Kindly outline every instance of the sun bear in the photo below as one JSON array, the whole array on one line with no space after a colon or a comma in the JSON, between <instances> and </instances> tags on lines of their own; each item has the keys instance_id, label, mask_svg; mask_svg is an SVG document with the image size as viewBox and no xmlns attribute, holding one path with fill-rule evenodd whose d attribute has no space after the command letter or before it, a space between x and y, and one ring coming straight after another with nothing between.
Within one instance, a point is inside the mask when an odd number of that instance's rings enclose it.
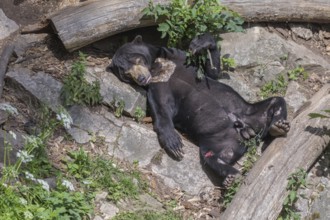
<instances>
[{"instance_id":1,"label":"sun bear","mask_svg":"<svg viewBox=\"0 0 330 220\"><path fill-rule=\"evenodd\" d=\"M182 159L183 155L181 139L175 128L187 134L195 144L199 146L202 159L215 171L222 177L233 176L239 172L232 165L244 155L248 148L244 145L244 140L248 140L257 135L262 139L268 136L276 137L285 135L289 130L290 126L287 117L286 101L281 97L273 97L260 102L252 103L247 102L231 87L215 80L220 76L220 53L213 38L209 33L195 37L190 44L189 49L193 54L197 54L204 50L209 50L210 55L204 68L206 75L202 80L197 79L197 67L186 65L186 52L173 48L159 47L142 42L142 36L137 36L133 41L125 44L116 51L107 70L114 73L121 81L128 83L134 83L147 88L147 96L153 122L154 129L157 134L160 145L173 157L178 160Z\"/></svg>"}]
</instances>

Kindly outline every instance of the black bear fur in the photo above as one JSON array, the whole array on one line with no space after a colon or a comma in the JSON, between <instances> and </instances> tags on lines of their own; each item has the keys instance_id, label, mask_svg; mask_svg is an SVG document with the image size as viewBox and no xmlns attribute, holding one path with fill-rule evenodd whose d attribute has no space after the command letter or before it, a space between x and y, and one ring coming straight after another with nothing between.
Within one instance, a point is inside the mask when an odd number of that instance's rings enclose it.
<instances>
[{"instance_id":1,"label":"black bear fur","mask_svg":"<svg viewBox=\"0 0 330 220\"><path fill-rule=\"evenodd\" d=\"M179 160L183 158L182 141L175 128L189 135L192 140L200 147L200 152L202 157L210 167L223 177L234 175L239 172L231 166L244 155L247 149L243 140L247 140L259 134L262 139L268 136L281 136L286 134L290 127L287 117L286 102L282 97L274 97L252 104L246 101L235 91L229 86L215 80L220 76L220 53L213 38L209 33L197 37L190 43L190 50L195 54L208 49L211 55L204 68L207 77L201 80L196 79L197 67L186 65L186 53L175 48L157 47L143 42L141 36L137 36L133 41L125 44L117 50L108 69L116 75L123 81L129 83L136 83L141 86L146 86L149 106L150 106L154 129L157 133L160 144L167 152ZM159 72L155 67L160 57L175 64L174 71L167 81L156 82L152 80Z\"/></svg>"}]
</instances>

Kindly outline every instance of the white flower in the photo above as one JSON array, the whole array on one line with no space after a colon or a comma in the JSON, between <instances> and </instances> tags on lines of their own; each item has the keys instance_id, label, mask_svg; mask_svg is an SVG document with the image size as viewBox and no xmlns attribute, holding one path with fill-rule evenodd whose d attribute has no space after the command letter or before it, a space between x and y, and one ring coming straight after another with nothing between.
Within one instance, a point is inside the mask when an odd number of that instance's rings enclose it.
<instances>
[{"instance_id":1,"label":"white flower","mask_svg":"<svg viewBox=\"0 0 330 220\"><path fill-rule=\"evenodd\" d=\"M75 190L73 185L70 181L66 180L63 180L62 183L63 187L64 186L71 191L74 191Z\"/></svg>"},{"instance_id":2,"label":"white flower","mask_svg":"<svg viewBox=\"0 0 330 220\"><path fill-rule=\"evenodd\" d=\"M34 216L33 215L30 211L24 211L24 219L31 220L29 219L33 219Z\"/></svg>"},{"instance_id":3,"label":"white flower","mask_svg":"<svg viewBox=\"0 0 330 220\"><path fill-rule=\"evenodd\" d=\"M31 180L35 181L36 179L33 174L32 174L27 171L25 171L25 174L26 178Z\"/></svg>"},{"instance_id":4,"label":"white flower","mask_svg":"<svg viewBox=\"0 0 330 220\"><path fill-rule=\"evenodd\" d=\"M19 200L22 205L27 205L27 201L23 198L20 198Z\"/></svg>"},{"instance_id":5,"label":"white flower","mask_svg":"<svg viewBox=\"0 0 330 220\"><path fill-rule=\"evenodd\" d=\"M49 188L49 184L45 181L41 179L36 179L36 182L40 184L41 184L42 188L49 192L50 186Z\"/></svg>"},{"instance_id":6,"label":"white flower","mask_svg":"<svg viewBox=\"0 0 330 220\"><path fill-rule=\"evenodd\" d=\"M83 184L88 185L92 184L92 181L90 180L83 180L83 182L82 180Z\"/></svg>"},{"instance_id":7,"label":"white flower","mask_svg":"<svg viewBox=\"0 0 330 220\"><path fill-rule=\"evenodd\" d=\"M72 124L73 124L73 121L71 117L68 112L64 109L61 109L59 113L60 114L56 114L58 115L56 116L59 121L62 121L63 125L66 129L70 129Z\"/></svg>"},{"instance_id":8,"label":"white flower","mask_svg":"<svg viewBox=\"0 0 330 220\"><path fill-rule=\"evenodd\" d=\"M33 146L33 148L37 148L42 145L42 140L38 137L31 135L33 136L23 136L26 141L28 145Z\"/></svg>"},{"instance_id":9,"label":"white flower","mask_svg":"<svg viewBox=\"0 0 330 220\"><path fill-rule=\"evenodd\" d=\"M47 191L49 191L50 188L48 183L45 181L41 179L36 179L33 174L29 173L30 172L25 171L25 174L26 178L31 180L35 182L40 184L44 190L45 189Z\"/></svg>"},{"instance_id":10,"label":"white flower","mask_svg":"<svg viewBox=\"0 0 330 220\"><path fill-rule=\"evenodd\" d=\"M34 157L35 156L31 154L30 156L27 151L23 150L19 150L16 154L17 158L20 158L24 164L25 163L32 161L32 160Z\"/></svg>"},{"instance_id":11,"label":"white flower","mask_svg":"<svg viewBox=\"0 0 330 220\"><path fill-rule=\"evenodd\" d=\"M18 115L18 112L16 108L7 103L0 103L0 109L10 113L10 114L14 115Z\"/></svg>"},{"instance_id":12,"label":"white flower","mask_svg":"<svg viewBox=\"0 0 330 220\"><path fill-rule=\"evenodd\" d=\"M16 140L17 137L15 133L11 131L9 131L9 134Z\"/></svg>"}]
</instances>

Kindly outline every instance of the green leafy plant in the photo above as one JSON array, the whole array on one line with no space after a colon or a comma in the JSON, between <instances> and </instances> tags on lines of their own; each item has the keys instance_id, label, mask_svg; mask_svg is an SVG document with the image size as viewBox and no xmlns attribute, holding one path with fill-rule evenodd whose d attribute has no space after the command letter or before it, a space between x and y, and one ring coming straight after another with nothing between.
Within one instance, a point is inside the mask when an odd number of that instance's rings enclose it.
<instances>
[{"instance_id":1,"label":"green leafy plant","mask_svg":"<svg viewBox=\"0 0 330 220\"><path fill-rule=\"evenodd\" d=\"M41 117L46 120L44 126L41 126L41 130L38 136L26 136L24 148L17 152L18 160L12 164L6 159L5 167L1 170L2 174L0 181L0 213L0 220L41 219L51 220L56 219L84 219L90 213L92 213L93 209L91 204L92 198L91 193L75 192L73 186L67 187L69 181L60 181L61 177L48 160L45 151L45 146L49 137L51 137L56 128L62 123L55 119L46 110ZM58 179L56 186L50 187L48 183L44 178L49 177L49 175L54 176ZM13 139L17 137L12 132Z\"/></svg>"},{"instance_id":2,"label":"green leafy plant","mask_svg":"<svg viewBox=\"0 0 330 220\"><path fill-rule=\"evenodd\" d=\"M242 173L243 175L250 171L253 166L257 160L258 160L259 156L257 152L257 148L258 144L257 138L253 138L249 140L244 142L245 145L248 149L246 154L245 155L246 160L243 163L242 169Z\"/></svg>"},{"instance_id":3,"label":"green leafy plant","mask_svg":"<svg viewBox=\"0 0 330 220\"><path fill-rule=\"evenodd\" d=\"M138 106L138 108L137 106L134 112L134 117L136 121L141 122L146 115L145 111L143 110L142 109L142 108Z\"/></svg>"},{"instance_id":4,"label":"green leafy plant","mask_svg":"<svg viewBox=\"0 0 330 220\"><path fill-rule=\"evenodd\" d=\"M231 202L238 190L241 185L241 180L235 179L235 180L226 190L223 196L223 203L225 207L229 204L231 203Z\"/></svg>"},{"instance_id":5,"label":"green leafy plant","mask_svg":"<svg viewBox=\"0 0 330 220\"><path fill-rule=\"evenodd\" d=\"M300 215L296 212L294 205L297 200L299 197L298 192L297 192L300 188L305 187L306 187L306 180L307 174L305 170L301 169L299 169L299 170L294 173L293 173L288 177L288 181L286 189L288 190L288 194L283 203L283 207L281 212L278 218L278 220L292 220L290 219L298 220L300 219Z\"/></svg>"},{"instance_id":6,"label":"green leafy plant","mask_svg":"<svg viewBox=\"0 0 330 220\"><path fill-rule=\"evenodd\" d=\"M277 78L276 80L272 80L263 85L260 90L260 94L262 99L263 99L267 98L273 95L284 95L287 87L288 83L283 74L280 74Z\"/></svg>"},{"instance_id":7,"label":"green leafy plant","mask_svg":"<svg viewBox=\"0 0 330 220\"><path fill-rule=\"evenodd\" d=\"M224 70L230 71L228 70L233 69L236 67L236 62L234 58L227 57L223 56L221 59L222 67L223 71Z\"/></svg>"},{"instance_id":8,"label":"green leafy plant","mask_svg":"<svg viewBox=\"0 0 330 220\"><path fill-rule=\"evenodd\" d=\"M124 100L120 100L116 101L114 98L113 105L115 109L114 114L117 118L120 118L123 114L125 108L125 104Z\"/></svg>"},{"instance_id":9,"label":"green leafy plant","mask_svg":"<svg viewBox=\"0 0 330 220\"><path fill-rule=\"evenodd\" d=\"M192 40L196 36L208 32L214 35L216 35L222 30L226 32L237 31L243 31L241 26L244 22L242 18L236 13L224 6L220 5L219 1L215 0L200 0L189 2L186 0L172 0L169 5L154 5L152 1L150 1L148 6L143 11L143 15L153 17L156 21L160 20L158 30L162 33L161 38L168 37L168 46L181 48Z\"/></svg>"},{"instance_id":10,"label":"green leafy plant","mask_svg":"<svg viewBox=\"0 0 330 220\"><path fill-rule=\"evenodd\" d=\"M65 106L69 106L75 104L90 105L90 106L98 104L102 101L102 97L100 94L100 85L98 81L95 81L91 84L88 83L84 77L86 70L86 56L80 52L78 61L74 62L72 67L71 72L68 76L64 78L64 83L60 95L63 102Z\"/></svg>"},{"instance_id":11,"label":"green leafy plant","mask_svg":"<svg viewBox=\"0 0 330 220\"><path fill-rule=\"evenodd\" d=\"M308 74L305 70L304 68L299 66L292 70L288 71L288 76L289 80L291 80L295 81L299 79L299 77L302 77L304 80L308 78Z\"/></svg>"},{"instance_id":12,"label":"green leafy plant","mask_svg":"<svg viewBox=\"0 0 330 220\"><path fill-rule=\"evenodd\" d=\"M68 172L76 178L80 182L86 182L89 187L106 189L109 193L108 198L113 201L117 201L123 198L128 197L135 197L145 186L143 181L141 180L139 172L135 171L123 171L114 164L111 160L107 160L100 157L90 157L85 151L81 150L69 153L71 160L67 162L67 166Z\"/></svg>"},{"instance_id":13,"label":"green leafy plant","mask_svg":"<svg viewBox=\"0 0 330 220\"><path fill-rule=\"evenodd\" d=\"M193 38L207 32L213 35L219 41L219 32L224 31L224 32L243 31L242 25L244 22L242 18L235 12L220 4L219 0L200 0L189 2L186 0L172 0L170 4L166 5L159 5L161 4L154 5L152 0L143 11L143 15L153 17L156 21L160 20L158 30L162 33L161 38L169 37L167 43L169 47L186 48ZM207 58L210 55L208 50L207 50L197 55L192 55L189 51L187 54L186 64L196 66L197 68L197 78L202 79L205 75L204 70Z\"/></svg>"},{"instance_id":14,"label":"green leafy plant","mask_svg":"<svg viewBox=\"0 0 330 220\"><path fill-rule=\"evenodd\" d=\"M173 211L158 212L145 210L139 210L141 211L129 212L124 212L120 213L113 218L113 220L158 220L179 220L183 219L180 214L178 214Z\"/></svg>"}]
</instances>

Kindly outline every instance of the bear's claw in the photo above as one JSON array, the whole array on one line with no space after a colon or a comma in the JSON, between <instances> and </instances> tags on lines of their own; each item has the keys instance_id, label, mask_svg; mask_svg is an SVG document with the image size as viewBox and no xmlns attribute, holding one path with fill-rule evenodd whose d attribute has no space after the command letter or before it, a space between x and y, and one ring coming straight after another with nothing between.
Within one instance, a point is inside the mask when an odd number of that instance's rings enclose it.
<instances>
[{"instance_id":1,"label":"bear's claw","mask_svg":"<svg viewBox=\"0 0 330 220\"><path fill-rule=\"evenodd\" d=\"M290 129L290 123L286 120L279 120L272 124L269 129L269 134L274 137L281 136L283 136L287 134Z\"/></svg>"}]
</instances>

